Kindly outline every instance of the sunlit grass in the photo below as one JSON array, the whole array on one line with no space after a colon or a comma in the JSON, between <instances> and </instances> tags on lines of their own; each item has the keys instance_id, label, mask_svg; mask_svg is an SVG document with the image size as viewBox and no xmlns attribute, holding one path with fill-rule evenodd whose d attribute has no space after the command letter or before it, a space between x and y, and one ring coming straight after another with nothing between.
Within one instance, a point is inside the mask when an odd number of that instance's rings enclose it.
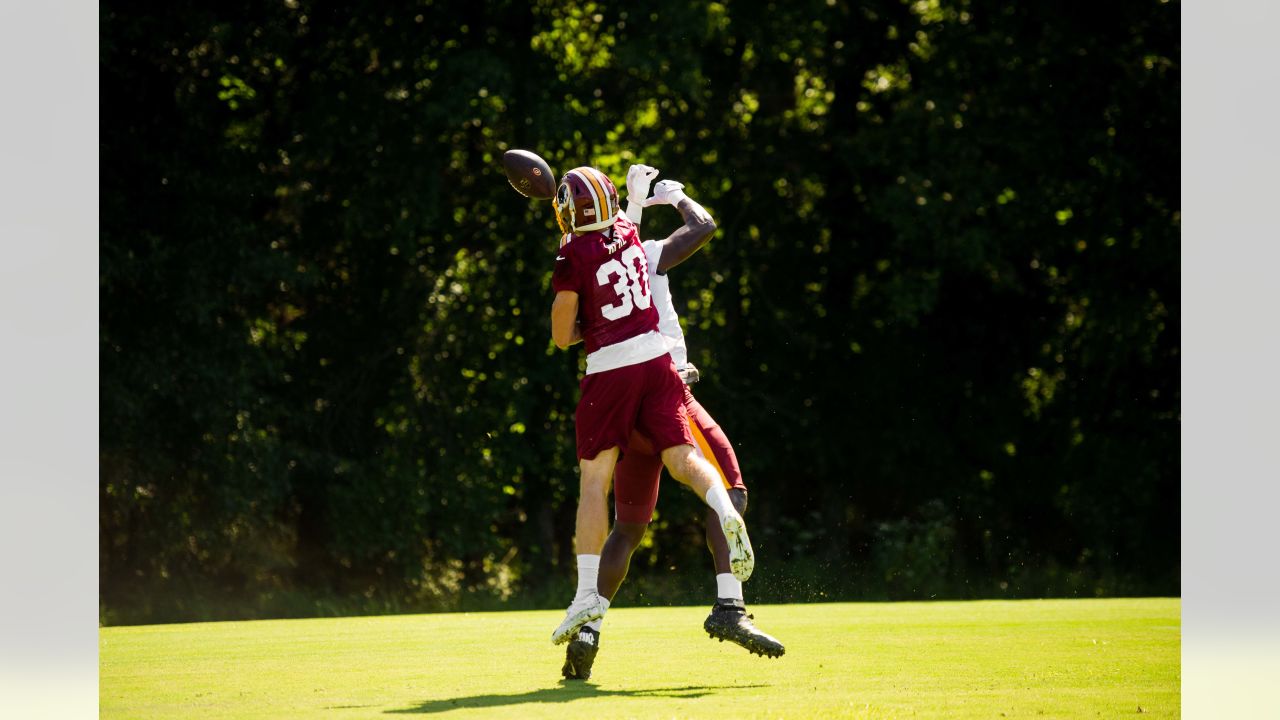
<instances>
[{"instance_id":1,"label":"sunlit grass","mask_svg":"<svg viewBox=\"0 0 1280 720\"><path fill-rule=\"evenodd\" d=\"M776 717L944 718L1179 716L1180 668L1180 601L1176 599L1124 599L754 606L758 624L787 643L786 657L769 661L708 639L700 628L707 608L620 608L609 612L592 681L562 684L558 675L563 649L549 644L549 634L562 614L550 611L343 618L104 628L100 632L100 697L102 718L316 717L349 718L443 713L458 718Z\"/></svg>"}]
</instances>

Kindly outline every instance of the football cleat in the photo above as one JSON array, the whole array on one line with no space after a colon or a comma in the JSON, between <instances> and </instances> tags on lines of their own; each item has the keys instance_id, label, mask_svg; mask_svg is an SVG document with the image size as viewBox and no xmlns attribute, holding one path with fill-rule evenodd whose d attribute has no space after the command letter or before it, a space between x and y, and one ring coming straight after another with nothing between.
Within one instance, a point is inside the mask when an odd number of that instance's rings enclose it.
<instances>
[{"instance_id":1,"label":"football cleat","mask_svg":"<svg viewBox=\"0 0 1280 720\"><path fill-rule=\"evenodd\" d=\"M754 555L744 521L740 515L735 513L727 516L722 520L722 529L728 544L730 567L733 576L740 582L746 582L752 574L754 567Z\"/></svg>"},{"instance_id":2,"label":"football cleat","mask_svg":"<svg viewBox=\"0 0 1280 720\"><path fill-rule=\"evenodd\" d=\"M590 678L593 664L599 648L600 633L586 626L580 628L575 637L569 643L566 650L566 657L562 672L563 678L573 680L586 680Z\"/></svg>"},{"instance_id":3,"label":"football cleat","mask_svg":"<svg viewBox=\"0 0 1280 720\"><path fill-rule=\"evenodd\" d=\"M711 612L704 622L704 630L713 638L723 641L727 640L736 644L754 654L773 658L780 657L785 653L785 648L777 639L759 630L753 623L753 615L747 614L744 602L734 599L718 599Z\"/></svg>"},{"instance_id":4,"label":"football cleat","mask_svg":"<svg viewBox=\"0 0 1280 720\"><path fill-rule=\"evenodd\" d=\"M566 617L553 633L552 638L553 644L561 644L570 640L580 628L590 622L603 617L606 609L602 599L597 593L594 592L582 599L575 599L566 612Z\"/></svg>"}]
</instances>

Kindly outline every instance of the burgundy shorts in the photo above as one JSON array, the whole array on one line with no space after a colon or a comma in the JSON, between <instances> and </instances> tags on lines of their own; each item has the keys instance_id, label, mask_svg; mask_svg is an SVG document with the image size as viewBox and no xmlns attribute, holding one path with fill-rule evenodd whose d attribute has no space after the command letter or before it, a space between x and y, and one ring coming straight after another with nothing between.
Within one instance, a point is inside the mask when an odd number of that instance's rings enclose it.
<instances>
[{"instance_id":1,"label":"burgundy shorts","mask_svg":"<svg viewBox=\"0 0 1280 720\"><path fill-rule=\"evenodd\" d=\"M578 458L593 459L601 452L613 447L625 449L633 432L638 431L648 437L659 451L681 444L694 445L683 400L683 385L669 354L645 362L584 376L581 382L581 396L575 418Z\"/></svg>"},{"instance_id":2,"label":"burgundy shorts","mask_svg":"<svg viewBox=\"0 0 1280 720\"><path fill-rule=\"evenodd\" d=\"M648 523L656 506L660 479L663 466L660 452L648 438L636 431L631 437L615 470L614 491L616 517L619 522ZM712 417L694 397L688 386L684 386L684 402L695 447L715 468L726 488L746 489L735 453L727 437Z\"/></svg>"}]
</instances>

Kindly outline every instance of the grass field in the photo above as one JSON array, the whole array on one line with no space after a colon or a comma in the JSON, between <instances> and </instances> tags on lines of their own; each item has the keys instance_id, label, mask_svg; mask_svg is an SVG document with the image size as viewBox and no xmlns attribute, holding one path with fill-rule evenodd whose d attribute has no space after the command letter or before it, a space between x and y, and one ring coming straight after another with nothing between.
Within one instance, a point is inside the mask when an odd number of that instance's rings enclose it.
<instances>
[{"instance_id":1,"label":"grass field","mask_svg":"<svg viewBox=\"0 0 1280 720\"><path fill-rule=\"evenodd\" d=\"M449 718L1041 718L1180 717L1180 600L1174 599L1079 600L789 605L752 607L758 625L787 644L787 656L776 660L761 659L729 644L710 641L700 628L708 608L620 608L609 612L592 681L561 683L562 647L549 644L550 632L563 616L557 611L369 617L102 628L100 632L100 713L102 718L366 718L440 714Z\"/></svg>"}]
</instances>

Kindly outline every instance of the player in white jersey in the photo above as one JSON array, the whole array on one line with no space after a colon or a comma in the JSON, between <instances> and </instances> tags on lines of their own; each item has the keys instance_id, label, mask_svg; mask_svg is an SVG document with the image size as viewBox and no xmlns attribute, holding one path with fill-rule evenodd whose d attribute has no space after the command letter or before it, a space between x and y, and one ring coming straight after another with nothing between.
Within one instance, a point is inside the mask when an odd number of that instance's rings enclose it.
<instances>
[{"instance_id":1,"label":"player in white jersey","mask_svg":"<svg viewBox=\"0 0 1280 720\"><path fill-rule=\"evenodd\" d=\"M747 492L733 448L718 424L693 396L689 386L699 379L698 371L689 361L684 336L670 291L667 271L697 252L710 238L709 234L684 242L678 240L644 241L650 293L659 317L658 329L667 342L673 362L685 384L684 391L690 429L699 451L716 469L738 513L746 512ZM598 589L602 597L613 598L626 573L630 556L641 543L656 504L662 465L661 457L649 439L635 432L614 471L615 524L603 548ZM705 535L716 569L717 600L703 626L711 637L735 643L756 654L778 657L786 651L779 641L756 628L746 612L741 583L734 578L729 564L729 547L716 515L707 516ZM639 227L644 207L660 204L676 205L686 198L681 183L667 180L657 183L653 198L638 202L647 196L649 183L658 171L639 164L628 172L628 217ZM562 672L566 678L586 679L599 646L599 621L590 623L571 641ZM706 214L704 209L692 202L694 212Z\"/></svg>"}]
</instances>

